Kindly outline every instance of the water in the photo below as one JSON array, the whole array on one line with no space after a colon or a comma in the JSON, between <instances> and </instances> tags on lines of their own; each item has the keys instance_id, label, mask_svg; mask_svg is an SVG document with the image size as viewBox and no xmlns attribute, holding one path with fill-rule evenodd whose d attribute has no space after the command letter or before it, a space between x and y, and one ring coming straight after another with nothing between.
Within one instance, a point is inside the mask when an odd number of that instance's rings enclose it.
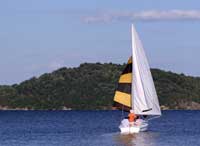
<instances>
[{"instance_id":1,"label":"water","mask_svg":"<svg viewBox=\"0 0 200 146\"><path fill-rule=\"evenodd\" d=\"M161 118L151 121L150 124L149 131L133 135L121 135L118 128L121 116L121 111L0 111L0 146L200 146L200 111L163 111L163 115Z\"/></svg>"}]
</instances>

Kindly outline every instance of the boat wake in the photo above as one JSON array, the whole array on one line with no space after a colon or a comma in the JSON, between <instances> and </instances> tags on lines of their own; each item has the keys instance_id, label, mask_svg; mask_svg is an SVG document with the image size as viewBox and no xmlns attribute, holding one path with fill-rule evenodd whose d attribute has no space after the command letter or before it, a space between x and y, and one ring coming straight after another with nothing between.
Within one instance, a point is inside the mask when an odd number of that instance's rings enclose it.
<instances>
[{"instance_id":1,"label":"boat wake","mask_svg":"<svg viewBox=\"0 0 200 146\"><path fill-rule=\"evenodd\" d=\"M118 133L117 135L117 133L113 135L113 138L116 143L116 145L131 146L156 146L156 140L159 136L159 134L158 133L150 132L139 132L141 133L129 134L125 135Z\"/></svg>"}]
</instances>

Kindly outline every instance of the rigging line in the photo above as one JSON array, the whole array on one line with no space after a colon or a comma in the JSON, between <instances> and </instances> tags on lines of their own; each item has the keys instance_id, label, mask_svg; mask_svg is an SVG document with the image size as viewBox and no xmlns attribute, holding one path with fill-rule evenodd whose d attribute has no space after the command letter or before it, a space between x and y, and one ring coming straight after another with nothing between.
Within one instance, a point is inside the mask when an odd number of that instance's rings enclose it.
<instances>
[{"instance_id":1,"label":"rigging line","mask_svg":"<svg viewBox=\"0 0 200 146\"><path fill-rule=\"evenodd\" d=\"M161 116L157 116L153 117L146 120L149 121L160 117Z\"/></svg>"},{"instance_id":2,"label":"rigging line","mask_svg":"<svg viewBox=\"0 0 200 146\"><path fill-rule=\"evenodd\" d=\"M122 103L122 107L121 120L125 119L124 118L124 105Z\"/></svg>"}]
</instances>

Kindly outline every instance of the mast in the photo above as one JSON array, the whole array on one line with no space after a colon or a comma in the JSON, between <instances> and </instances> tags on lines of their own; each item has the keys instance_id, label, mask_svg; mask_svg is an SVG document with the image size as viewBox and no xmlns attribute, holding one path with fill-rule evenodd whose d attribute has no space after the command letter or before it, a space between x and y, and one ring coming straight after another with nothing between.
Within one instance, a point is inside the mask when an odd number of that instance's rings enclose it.
<instances>
[{"instance_id":1,"label":"mast","mask_svg":"<svg viewBox=\"0 0 200 146\"><path fill-rule=\"evenodd\" d=\"M131 40L132 44L131 42L132 47L132 69L133 67L133 62L134 62L133 58L134 54L133 56L134 52L134 49L133 48L136 48L135 43L135 39L133 31L134 31L133 28L134 30L134 26L132 23L131 32L131 36L132 42ZM131 91L131 106L134 111L134 87L133 82L135 81L133 81L135 77L135 75L133 78L133 68L132 71L132 79L131 88L132 86Z\"/></svg>"}]
</instances>

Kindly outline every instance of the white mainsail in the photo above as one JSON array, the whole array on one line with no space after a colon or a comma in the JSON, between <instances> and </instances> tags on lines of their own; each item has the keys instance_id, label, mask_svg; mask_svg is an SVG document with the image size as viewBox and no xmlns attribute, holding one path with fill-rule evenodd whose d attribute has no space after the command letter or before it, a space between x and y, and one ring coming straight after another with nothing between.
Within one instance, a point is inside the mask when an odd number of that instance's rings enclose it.
<instances>
[{"instance_id":1,"label":"white mainsail","mask_svg":"<svg viewBox=\"0 0 200 146\"><path fill-rule=\"evenodd\" d=\"M134 111L135 114L140 115L161 115L161 113L157 95L153 81L146 55L145 54L143 47L136 31L133 25L132 26L132 64L133 62L132 69L132 73L133 77L132 78L132 107Z\"/></svg>"}]
</instances>

